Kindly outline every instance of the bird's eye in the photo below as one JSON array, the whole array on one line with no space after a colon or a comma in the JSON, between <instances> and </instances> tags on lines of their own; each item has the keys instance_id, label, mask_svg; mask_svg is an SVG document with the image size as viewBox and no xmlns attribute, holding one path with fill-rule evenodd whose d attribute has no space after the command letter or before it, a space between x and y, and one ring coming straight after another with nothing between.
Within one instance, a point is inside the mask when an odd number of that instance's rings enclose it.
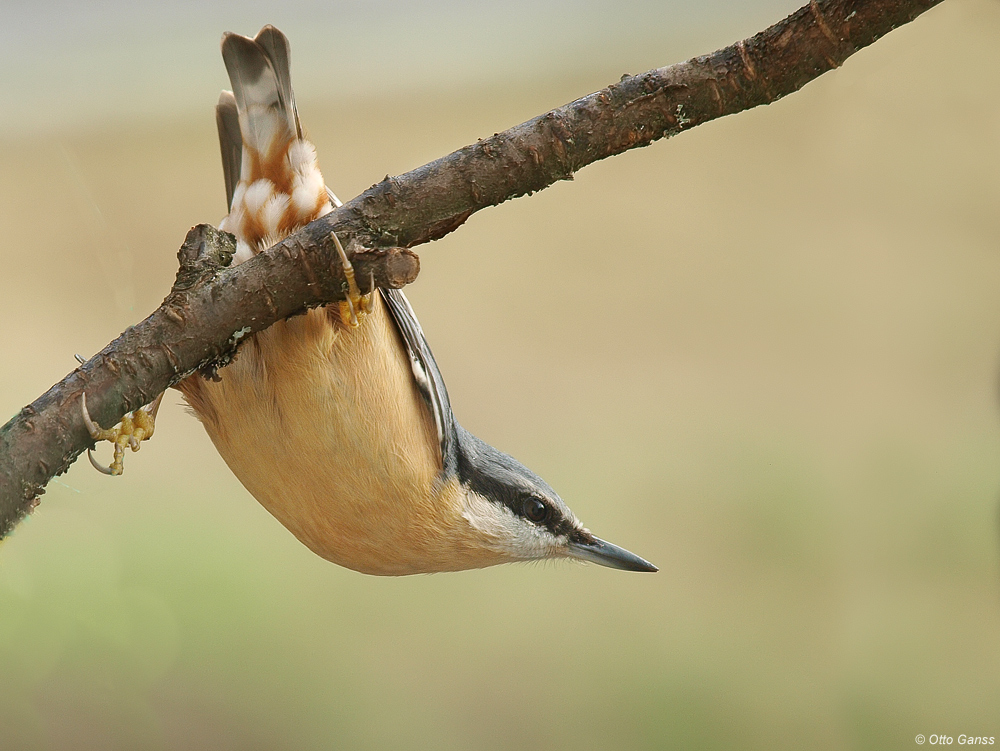
<instances>
[{"instance_id":1,"label":"bird's eye","mask_svg":"<svg viewBox=\"0 0 1000 751\"><path fill-rule=\"evenodd\" d=\"M548 508L540 499L533 497L529 497L524 500L522 508L524 516L531 521L535 523L540 523L545 520L548 513Z\"/></svg>"}]
</instances>

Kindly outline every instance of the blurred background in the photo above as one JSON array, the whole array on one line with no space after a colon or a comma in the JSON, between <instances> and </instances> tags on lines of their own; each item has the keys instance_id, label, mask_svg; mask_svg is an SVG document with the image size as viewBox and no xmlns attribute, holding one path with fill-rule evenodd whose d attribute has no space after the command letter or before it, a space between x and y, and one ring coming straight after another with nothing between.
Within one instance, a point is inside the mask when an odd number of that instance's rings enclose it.
<instances>
[{"instance_id":1,"label":"blurred background","mask_svg":"<svg viewBox=\"0 0 1000 751\"><path fill-rule=\"evenodd\" d=\"M789 98L597 164L540 194L481 212L448 238L420 249L423 273L408 291L445 374L459 420L545 477L594 532L659 564L659 574L640 575L565 563L396 579L366 577L319 560L273 520L236 481L173 391L160 413L156 438L112 480L80 462L50 485L39 508L0 548L0 729L5 749L912 749L917 733L1000 737L1000 406L1000 65L1000 5L994 0L949 0ZM218 222L226 210L213 107L227 81L217 44L224 29L250 34L273 22L291 37L298 107L330 185L345 200L377 182L632 74L708 52L754 33L794 10L800 0L415 2L45 2L4 0L0 28L0 414L12 414L159 304L174 278L176 251L190 225Z\"/></svg>"}]
</instances>

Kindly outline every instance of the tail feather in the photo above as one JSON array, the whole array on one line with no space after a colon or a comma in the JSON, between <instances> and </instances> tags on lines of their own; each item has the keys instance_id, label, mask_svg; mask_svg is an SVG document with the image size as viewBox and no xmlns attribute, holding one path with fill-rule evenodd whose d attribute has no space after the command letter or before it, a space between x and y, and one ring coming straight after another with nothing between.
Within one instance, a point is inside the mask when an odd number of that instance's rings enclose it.
<instances>
[{"instance_id":1,"label":"tail feather","mask_svg":"<svg viewBox=\"0 0 1000 751\"><path fill-rule=\"evenodd\" d=\"M232 92L224 91L220 96L216 109L216 115L221 149L227 199L227 208L231 210L235 190L240 178L242 159L242 138L239 124L238 109L236 101Z\"/></svg>"},{"instance_id":2,"label":"tail feather","mask_svg":"<svg viewBox=\"0 0 1000 751\"><path fill-rule=\"evenodd\" d=\"M290 232L331 210L331 201L340 204L327 190L317 164L313 146L303 139L294 100L290 77L290 49L286 37L272 26L264 26L254 39L231 33L223 35L222 53L233 88L232 94L224 92L216 109L230 212L223 227L237 235L238 241L237 261L241 261L272 245Z\"/></svg>"},{"instance_id":3,"label":"tail feather","mask_svg":"<svg viewBox=\"0 0 1000 751\"><path fill-rule=\"evenodd\" d=\"M279 79L279 75L265 47L253 39L228 32L223 38L222 53L229 75L239 114L239 121L244 145L265 161L274 147L298 137L298 126L293 106L288 100ZM284 66L283 75L290 94L287 54L277 62ZM268 34L268 41L273 42L273 34Z\"/></svg>"},{"instance_id":4,"label":"tail feather","mask_svg":"<svg viewBox=\"0 0 1000 751\"><path fill-rule=\"evenodd\" d=\"M265 51L275 73L279 91L287 109L291 114L291 124L296 137L302 138L302 134L290 79L290 47L287 37L272 25L266 25L258 33L255 40Z\"/></svg>"}]
</instances>

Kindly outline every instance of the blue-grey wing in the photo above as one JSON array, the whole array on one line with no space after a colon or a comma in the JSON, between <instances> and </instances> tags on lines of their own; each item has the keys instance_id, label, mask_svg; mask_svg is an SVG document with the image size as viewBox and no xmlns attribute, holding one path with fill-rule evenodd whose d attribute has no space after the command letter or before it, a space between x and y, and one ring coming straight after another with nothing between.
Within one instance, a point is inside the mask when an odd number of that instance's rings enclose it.
<instances>
[{"instance_id":1,"label":"blue-grey wing","mask_svg":"<svg viewBox=\"0 0 1000 751\"><path fill-rule=\"evenodd\" d=\"M456 426L445 384L423 332L412 308L401 289L379 289L406 347L415 382L422 397L433 415L440 447L444 477L452 477L458 473L458 439Z\"/></svg>"}]
</instances>

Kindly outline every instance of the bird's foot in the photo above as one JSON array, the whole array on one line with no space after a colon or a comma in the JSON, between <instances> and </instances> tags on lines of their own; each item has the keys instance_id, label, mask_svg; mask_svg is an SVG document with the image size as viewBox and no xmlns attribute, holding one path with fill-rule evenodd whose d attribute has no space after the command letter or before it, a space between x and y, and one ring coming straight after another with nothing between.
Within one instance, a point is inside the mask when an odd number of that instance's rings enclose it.
<instances>
[{"instance_id":1,"label":"bird's foot","mask_svg":"<svg viewBox=\"0 0 1000 751\"><path fill-rule=\"evenodd\" d=\"M330 233L341 260L348 286L348 295L346 299L339 302L339 309L341 321L348 327L357 328L364 316L373 310L374 283L372 276L371 291L367 294L361 294L355 278L353 267L343 247L335 233Z\"/></svg>"},{"instance_id":2,"label":"bird's foot","mask_svg":"<svg viewBox=\"0 0 1000 751\"><path fill-rule=\"evenodd\" d=\"M141 442L153 436L155 417L163 397L162 393L150 404L125 415L119 425L110 429L103 429L91 419L86 403L86 393L81 395L81 411L84 422L94 442L108 440L114 444L114 456L110 466L105 467L97 462L93 455L93 449L88 449L88 458L97 470L107 475L121 475L123 471L123 457L126 446L135 451L139 450Z\"/></svg>"}]
</instances>

